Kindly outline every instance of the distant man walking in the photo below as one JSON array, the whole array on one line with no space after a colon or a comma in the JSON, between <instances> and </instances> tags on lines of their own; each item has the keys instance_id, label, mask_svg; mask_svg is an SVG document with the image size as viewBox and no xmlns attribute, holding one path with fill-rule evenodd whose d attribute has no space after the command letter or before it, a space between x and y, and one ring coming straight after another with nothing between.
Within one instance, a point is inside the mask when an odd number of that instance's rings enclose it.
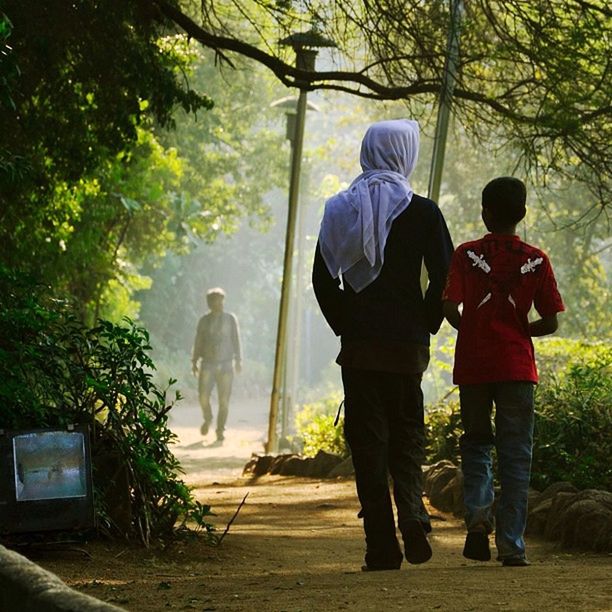
<instances>
[{"instance_id":1,"label":"distant man walking","mask_svg":"<svg viewBox=\"0 0 612 612\"><path fill-rule=\"evenodd\" d=\"M213 418L210 400L213 389L216 384L219 408L217 417L216 436L218 444L223 442L233 381L234 367L237 373L241 373L241 351L238 321L235 314L224 312L225 291L220 288L214 288L207 291L206 298L209 312L199 319L193 350L192 369L194 375L199 374L198 386L200 403L204 420L200 430L203 436L207 435Z\"/></svg>"}]
</instances>

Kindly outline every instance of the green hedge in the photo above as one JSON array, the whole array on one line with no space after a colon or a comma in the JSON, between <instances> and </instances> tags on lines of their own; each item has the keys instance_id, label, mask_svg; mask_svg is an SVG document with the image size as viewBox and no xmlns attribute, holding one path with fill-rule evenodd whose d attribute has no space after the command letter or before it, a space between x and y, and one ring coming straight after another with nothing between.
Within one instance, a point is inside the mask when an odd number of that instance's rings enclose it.
<instances>
[{"instance_id":1,"label":"green hedge","mask_svg":"<svg viewBox=\"0 0 612 612\"><path fill-rule=\"evenodd\" d=\"M449 460L458 465L460 461L459 454L459 439L462 433L459 407L458 390L454 393L457 397L426 408L425 422L426 432L426 460L429 465L445 459Z\"/></svg>"},{"instance_id":2,"label":"green hedge","mask_svg":"<svg viewBox=\"0 0 612 612\"><path fill-rule=\"evenodd\" d=\"M535 428L532 475L532 485L540 490L557 481L569 481L579 488L595 488L612 490L612 471L610 461L612 454L612 346L605 343L588 343L576 340L551 338L537 341L536 352L540 376L535 396ZM444 459L459 463L459 438L462 432L457 399L428 409L426 420L428 439L428 462Z\"/></svg>"},{"instance_id":3,"label":"green hedge","mask_svg":"<svg viewBox=\"0 0 612 612\"><path fill-rule=\"evenodd\" d=\"M296 426L297 438L302 448L303 456L313 457L321 450L346 457L349 453L343 434L343 418L341 417L336 425L334 424L342 398L342 394L336 393L318 402L314 402L303 405L301 411L296 414Z\"/></svg>"},{"instance_id":4,"label":"green hedge","mask_svg":"<svg viewBox=\"0 0 612 612\"><path fill-rule=\"evenodd\" d=\"M536 417L532 483L537 488L543 488L553 482L563 480L569 481L579 488L596 488L612 490L612 345L604 343L588 343L572 340L549 339L537 342L536 349L540 371L540 383L536 391Z\"/></svg>"},{"instance_id":5,"label":"green hedge","mask_svg":"<svg viewBox=\"0 0 612 612\"><path fill-rule=\"evenodd\" d=\"M536 342L536 351L540 377L535 396L535 435L533 456L532 483L535 488L542 489L556 481L569 481L579 488L612 489L612 345L604 343L589 343L573 340L551 338ZM446 458L459 465L459 439L462 432L457 392L452 392L444 402L427 408L426 416L427 444L427 462L432 463ZM343 454L347 452L339 426L334 428L333 422L341 394L308 406L298 416L298 432L304 438L304 453L312 457L320 449Z\"/></svg>"}]
</instances>

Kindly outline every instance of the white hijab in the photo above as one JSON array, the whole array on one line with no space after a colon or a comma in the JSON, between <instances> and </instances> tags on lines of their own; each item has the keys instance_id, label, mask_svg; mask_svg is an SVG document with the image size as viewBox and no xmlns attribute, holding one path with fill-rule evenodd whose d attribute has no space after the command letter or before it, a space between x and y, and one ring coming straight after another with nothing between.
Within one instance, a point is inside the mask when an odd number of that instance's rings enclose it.
<instances>
[{"instance_id":1,"label":"white hijab","mask_svg":"<svg viewBox=\"0 0 612 612\"><path fill-rule=\"evenodd\" d=\"M416 164L419 147L419 127L417 121L400 119L377 122L369 127L362 141L360 159L363 173L354 180L348 189L337 194L327 201L320 229L319 242L323 258L332 277L337 278L341 273L345 281L357 292L361 291L378 277L383 266L385 245L392 223L409 205L413 195L408 179Z\"/></svg>"}]
</instances>

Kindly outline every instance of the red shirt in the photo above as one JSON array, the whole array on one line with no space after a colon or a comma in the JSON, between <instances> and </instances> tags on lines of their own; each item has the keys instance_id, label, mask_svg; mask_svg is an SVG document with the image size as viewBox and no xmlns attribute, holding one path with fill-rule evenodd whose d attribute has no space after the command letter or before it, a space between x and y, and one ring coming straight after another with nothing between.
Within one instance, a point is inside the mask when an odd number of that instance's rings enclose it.
<instances>
[{"instance_id":1,"label":"red shirt","mask_svg":"<svg viewBox=\"0 0 612 612\"><path fill-rule=\"evenodd\" d=\"M540 250L520 240L518 236L495 234L488 234L481 239L460 245L453 254L443 299L463 305L460 327L457 340L453 378L455 384L471 384L508 381L528 381L537 382L538 378L529 327L528 314L533 304L542 318L563 311L564 307L548 257Z\"/></svg>"}]
</instances>

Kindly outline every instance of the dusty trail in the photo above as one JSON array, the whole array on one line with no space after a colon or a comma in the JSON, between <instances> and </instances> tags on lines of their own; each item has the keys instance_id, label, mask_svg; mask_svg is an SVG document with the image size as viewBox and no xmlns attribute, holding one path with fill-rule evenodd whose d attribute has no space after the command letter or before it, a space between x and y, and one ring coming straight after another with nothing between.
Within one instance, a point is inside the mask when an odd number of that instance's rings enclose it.
<instances>
[{"instance_id":1,"label":"dusty trail","mask_svg":"<svg viewBox=\"0 0 612 612\"><path fill-rule=\"evenodd\" d=\"M220 548L212 548L191 540L157 552L126 548L123 544L93 543L87 546L93 560L85 561L77 555L47 556L36 560L78 589L136 612L175 610L279 612L353 610L446 610L451 611L510 610L612 610L611 556L560 553L552 544L536 540L528 541L528 553L533 565L527 568L503 568L496 562L480 564L462 558L463 528L457 520L436 513L432 543L434 557L422 567L405 564L396 572L362 573L363 540L353 482L271 477L250 481L238 477L241 467L261 438L247 424L227 433L235 440L222 449L207 448L180 431L182 422L175 423L183 448L176 450L190 470L188 480L196 487L198 498L211 504L218 515L214 522L222 529L246 493L250 496Z\"/></svg>"}]
</instances>

